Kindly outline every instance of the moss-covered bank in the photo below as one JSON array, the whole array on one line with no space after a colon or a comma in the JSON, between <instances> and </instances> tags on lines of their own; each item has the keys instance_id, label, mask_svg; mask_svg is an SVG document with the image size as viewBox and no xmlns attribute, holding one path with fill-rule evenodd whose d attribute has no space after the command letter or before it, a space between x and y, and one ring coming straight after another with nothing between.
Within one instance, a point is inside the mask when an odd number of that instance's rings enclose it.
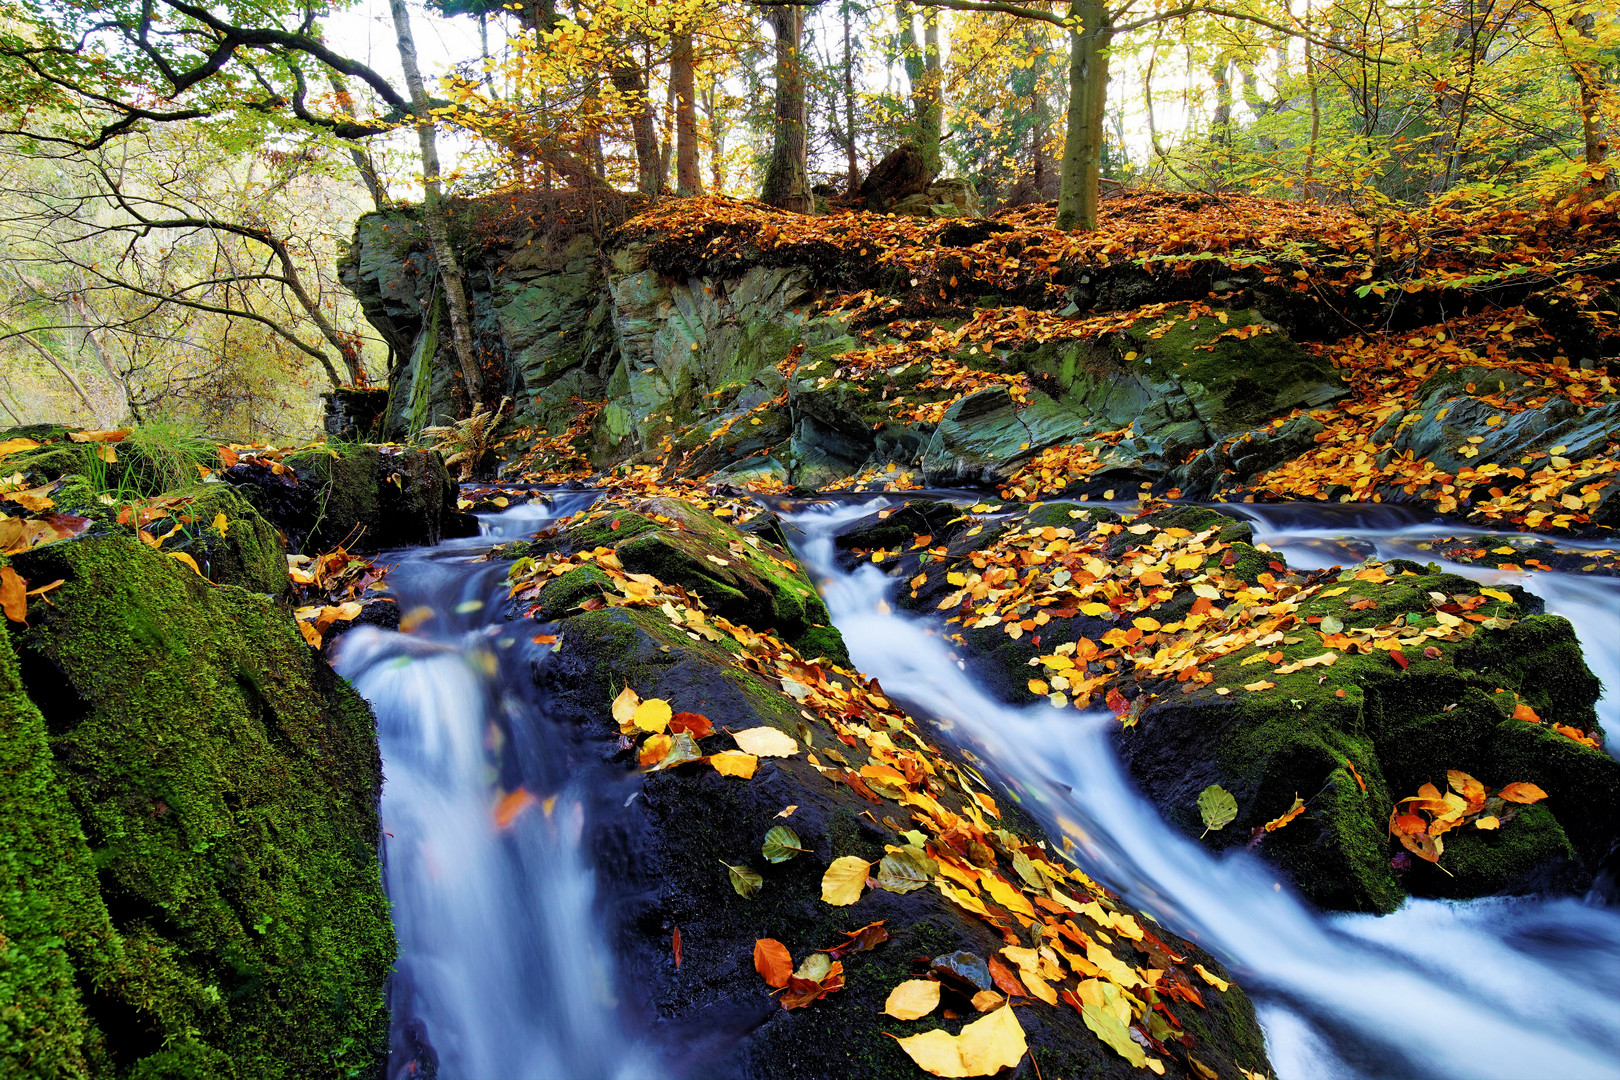
<instances>
[{"instance_id":1,"label":"moss-covered bank","mask_svg":"<svg viewBox=\"0 0 1620 1080\"><path fill-rule=\"evenodd\" d=\"M304 644L289 618L266 599L239 588L212 585L176 561L127 536L102 536L36 548L13 563L32 582L64 581L12 636L20 664L14 667L10 644L0 649L0 753L7 779L0 805L1 1020L13 1033L0 1048L15 1076L188 1078L338 1077L376 1074L386 1046L387 1017L381 991L395 953L378 862L380 765L369 707Z\"/></svg>"}]
</instances>

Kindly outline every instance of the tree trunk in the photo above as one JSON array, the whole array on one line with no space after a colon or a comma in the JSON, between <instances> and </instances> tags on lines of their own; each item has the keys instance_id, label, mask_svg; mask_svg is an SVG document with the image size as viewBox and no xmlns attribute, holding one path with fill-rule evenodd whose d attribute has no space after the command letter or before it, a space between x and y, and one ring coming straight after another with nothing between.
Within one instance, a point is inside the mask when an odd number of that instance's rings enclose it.
<instances>
[{"instance_id":1,"label":"tree trunk","mask_svg":"<svg viewBox=\"0 0 1620 1080\"><path fill-rule=\"evenodd\" d=\"M450 238L449 221L441 190L440 169L430 103L421 74L405 0L390 0L401 62L416 115L423 169L424 200L422 209L439 275L444 286L452 332L452 339L467 396L468 415L480 403L483 381L474 349L470 327L471 321L459 261Z\"/></svg>"},{"instance_id":2,"label":"tree trunk","mask_svg":"<svg viewBox=\"0 0 1620 1080\"><path fill-rule=\"evenodd\" d=\"M675 100L676 154L676 194L683 196L701 195L703 191L699 160L699 149L695 94L695 56L692 36L689 31L675 35L671 60L671 85Z\"/></svg>"},{"instance_id":3,"label":"tree trunk","mask_svg":"<svg viewBox=\"0 0 1620 1080\"><path fill-rule=\"evenodd\" d=\"M649 96L641 67L633 62L620 64L612 70L611 79L615 88L632 109L632 125L635 151L638 167L638 191L653 197L660 195L664 189L662 164Z\"/></svg>"},{"instance_id":4,"label":"tree trunk","mask_svg":"<svg viewBox=\"0 0 1620 1080\"><path fill-rule=\"evenodd\" d=\"M857 154L855 108L850 8L852 0L845 0L841 7L843 26L843 84L846 127L846 142L849 194L853 195L859 188L861 178L858 167Z\"/></svg>"},{"instance_id":5,"label":"tree trunk","mask_svg":"<svg viewBox=\"0 0 1620 1080\"><path fill-rule=\"evenodd\" d=\"M1570 59L1571 72L1579 88L1579 109L1582 125L1585 161L1591 186L1606 191L1615 189L1615 176L1606 159L1611 145L1611 133L1608 112L1613 105L1614 90L1606 76L1600 58L1577 56ZM1570 23L1584 41L1591 43L1595 37L1596 15L1585 12L1570 19Z\"/></svg>"},{"instance_id":6,"label":"tree trunk","mask_svg":"<svg viewBox=\"0 0 1620 1080\"><path fill-rule=\"evenodd\" d=\"M1044 201L1047 197L1046 183L1047 171L1046 142L1049 136L1051 119L1049 103L1041 87L1039 70L1030 70L1025 73L1028 78L1028 91L1030 100L1032 183L1038 201ZM1024 41L1032 53L1039 44L1033 27L1026 22L1024 29Z\"/></svg>"},{"instance_id":7,"label":"tree trunk","mask_svg":"<svg viewBox=\"0 0 1620 1080\"><path fill-rule=\"evenodd\" d=\"M1108 50L1113 29L1108 11L1099 0L1071 0L1070 17L1080 25L1070 27L1069 99L1057 222L1059 228L1091 230L1096 227L1099 196L1099 178L1108 75Z\"/></svg>"},{"instance_id":8,"label":"tree trunk","mask_svg":"<svg viewBox=\"0 0 1620 1080\"><path fill-rule=\"evenodd\" d=\"M771 7L769 17L775 36L775 70L776 86L771 158L764 177L762 199L770 205L801 213L812 213L814 206L808 175L804 77L800 53L800 42L803 30L803 8L798 6Z\"/></svg>"},{"instance_id":9,"label":"tree trunk","mask_svg":"<svg viewBox=\"0 0 1620 1080\"><path fill-rule=\"evenodd\" d=\"M723 194L725 187L725 140L727 126L722 114L722 104L717 100L719 92L716 79L711 76L704 90L703 99L711 157L711 188L717 195Z\"/></svg>"},{"instance_id":10,"label":"tree trunk","mask_svg":"<svg viewBox=\"0 0 1620 1080\"><path fill-rule=\"evenodd\" d=\"M924 162L932 176L938 176L941 170L941 141L943 130L943 83L939 43L939 9L930 6L923 10L924 37L922 74L920 82L913 91L915 133Z\"/></svg>"}]
</instances>

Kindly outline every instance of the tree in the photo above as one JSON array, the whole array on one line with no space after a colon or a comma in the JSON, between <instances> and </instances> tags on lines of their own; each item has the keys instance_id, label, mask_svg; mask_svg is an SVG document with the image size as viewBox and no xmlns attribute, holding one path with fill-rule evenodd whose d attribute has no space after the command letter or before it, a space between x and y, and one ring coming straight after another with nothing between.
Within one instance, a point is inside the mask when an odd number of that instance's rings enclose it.
<instances>
[{"instance_id":1,"label":"tree","mask_svg":"<svg viewBox=\"0 0 1620 1080\"><path fill-rule=\"evenodd\" d=\"M769 20L775 35L775 88L770 160L764 177L762 197L768 204L801 213L812 213L814 204L810 189L807 152L808 148L804 74L801 55L804 8L796 5L782 5L769 8Z\"/></svg>"}]
</instances>

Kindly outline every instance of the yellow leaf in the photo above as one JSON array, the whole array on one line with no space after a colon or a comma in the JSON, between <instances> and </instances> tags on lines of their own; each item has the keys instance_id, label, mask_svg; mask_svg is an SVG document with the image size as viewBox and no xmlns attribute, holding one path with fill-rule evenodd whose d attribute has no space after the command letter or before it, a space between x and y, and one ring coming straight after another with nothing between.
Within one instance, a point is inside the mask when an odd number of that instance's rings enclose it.
<instances>
[{"instance_id":1,"label":"yellow leaf","mask_svg":"<svg viewBox=\"0 0 1620 1080\"><path fill-rule=\"evenodd\" d=\"M634 690L627 686L617 697L612 704L612 717L622 728L631 723L641 700Z\"/></svg>"},{"instance_id":2,"label":"yellow leaf","mask_svg":"<svg viewBox=\"0 0 1620 1080\"><path fill-rule=\"evenodd\" d=\"M170 557L177 559L187 565L201 577L202 573L192 556L184 552L169 552Z\"/></svg>"},{"instance_id":3,"label":"yellow leaf","mask_svg":"<svg viewBox=\"0 0 1620 1080\"><path fill-rule=\"evenodd\" d=\"M18 437L4 440L0 445L0 456L5 456L9 454L36 448L42 444L32 439Z\"/></svg>"},{"instance_id":4,"label":"yellow leaf","mask_svg":"<svg viewBox=\"0 0 1620 1080\"><path fill-rule=\"evenodd\" d=\"M7 619L16 622L26 622L27 596L27 582L11 568L12 567L0 567L0 605Z\"/></svg>"},{"instance_id":5,"label":"yellow leaf","mask_svg":"<svg viewBox=\"0 0 1620 1080\"><path fill-rule=\"evenodd\" d=\"M1257 692L1272 688L1276 685L1273 681L1262 680L1257 682L1243 685L1243 687L1246 691Z\"/></svg>"},{"instance_id":6,"label":"yellow leaf","mask_svg":"<svg viewBox=\"0 0 1620 1080\"><path fill-rule=\"evenodd\" d=\"M933 1075L944 1077L969 1077L992 1076L1002 1069L1018 1065L1028 1049L1023 1030L1012 1008L1004 1006L964 1026L955 1037L942 1029L936 1029L896 1041L920 1068Z\"/></svg>"},{"instance_id":7,"label":"yellow leaf","mask_svg":"<svg viewBox=\"0 0 1620 1080\"><path fill-rule=\"evenodd\" d=\"M213 528L221 535L226 535L228 528L228 522L225 513L221 512L216 514L212 524Z\"/></svg>"},{"instance_id":8,"label":"yellow leaf","mask_svg":"<svg viewBox=\"0 0 1620 1080\"><path fill-rule=\"evenodd\" d=\"M821 897L823 901L834 906L848 906L854 904L861 896L871 863L854 856L843 856L833 861L824 874L821 884Z\"/></svg>"},{"instance_id":9,"label":"yellow leaf","mask_svg":"<svg viewBox=\"0 0 1620 1080\"><path fill-rule=\"evenodd\" d=\"M1081 606L1080 611L1089 616L1100 616L1108 613L1109 609L1108 605L1100 602L1091 602Z\"/></svg>"},{"instance_id":10,"label":"yellow leaf","mask_svg":"<svg viewBox=\"0 0 1620 1080\"><path fill-rule=\"evenodd\" d=\"M1162 625L1157 620L1146 616L1142 616L1133 620L1133 625L1137 628L1146 632L1150 632L1158 630Z\"/></svg>"},{"instance_id":11,"label":"yellow leaf","mask_svg":"<svg viewBox=\"0 0 1620 1080\"><path fill-rule=\"evenodd\" d=\"M1513 598L1510 594L1499 590L1488 588L1480 588L1480 594L1503 602L1511 603L1515 602Z\"/></svg>"},{"instance_id":12,"label":"yellow leaf","mask_svg":"<svg viewBox=\"0 0 1620 1080\"><path fill-rule=\"evenodd\" d=\"M985 890L995 902L1011 910L1032 918L1035 914L1033 906L1024 894L1014 888L997 875L984 870L981 874L981 881Z\"/></svg>"},{"instance_id":13,"label":"yellow leaf","mask_svg":"<svg viewBox=\"0 0 1620 1080\"><path fill-rule=\"evenodd\" d=\"M762 726L731 733L741 751L760 757L788 757L798 753L799 747L795 740L773 727Z\"/></svg>"},{"instance_id":14,"label":"yellow leaf","mask_svg":"<svg viewBox=\"0 0 1620 1080\"><path fill-rule=\"evenodd\" d=\"M1202 964L1194 964L1194 969L1207 983L1221 992L1225 992L1230 985L1229 981L1220 978L1211 973Z\"/></svg>"},{"instance_id":15,"label":"yellow leaf","mask_svg":"<svg viewBox=\"0 0 1620 1080\"><path fill-rule=\"evenodd\" d=\"M1048 695L1050 689L1048 684L1041 680L1037 679L1031 679L1027 682L1030 693L1042 696Z\"/></svg>"},{"instance_id":16,"label":"yellow leaf","mask_svg":"<svg viewBox=\"0 0 1620 1080\"><path fill-rule=\"evenodd\" d=\"M640 703L635 709L632 719L634 726L640 730L655 734L661 733L665 731L672 716L672 709L666 701L659 699L648 699Z\"/></svg>"},{"instance_id":17,"label":"yellow leaf","mask_svg":"<svg viewBox=\"0 0 1620 1080\"><path fill-rule=\"evenodd\" d=\"M748 779L753 776L757 766L756 756L733 750L720 752L710 756L709 761L716 771L722 775Z\"/></svg>"},{"instance_id":18,"label":"yellow leaf","mask_svg":"<svg viewBox=\"0 0 1620 1080\"><path fill-rule=\"evenodd\" d=\"M927 979L914 979L903 982L894 988L888 996L883 1011L887 1015L902 1020L916 1020L931 1013L940 1002L941 983Z\"/></svg>"}]
</instances>

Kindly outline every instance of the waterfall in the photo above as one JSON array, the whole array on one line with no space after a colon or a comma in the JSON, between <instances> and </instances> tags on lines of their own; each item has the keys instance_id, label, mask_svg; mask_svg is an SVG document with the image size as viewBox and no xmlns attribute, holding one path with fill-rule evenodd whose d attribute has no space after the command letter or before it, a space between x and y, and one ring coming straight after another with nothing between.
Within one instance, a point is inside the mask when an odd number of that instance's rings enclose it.
<instances>
[{"instance_id":1,"label":"waterfall","mask_svg":"<svg viewBox=\"0 0 1620 1080\"><path fill-rule=\"evenodd\" d=\"M531 666L546 648L533 643L532 623L504 619L504 562L473 561L497 540L529 535L548 521L589 503L595 496L578 494L557 505L529 504L485 519L485 536L391 555L389 586L414 628L410 634L359 626L339 641L336 666L376 709L385 776L382 800L386 885L401 950L389 991L393 1016L389 1076L451 1080L624 1080L661 1075L653 1051L628 1036L617 1004L611 953L596 905L596 873L581 844L587 804L602 793L591 786L625 782L582 767L573 734L550 721L532 689Z\"/></svg>"},{"instance_id":2,"label":"waterfall","mask_svg":"<svg viewBox=\"0 0 1620 1080\"><path fill-rule=\"evenodd\" d=\"M947 735L984 757L1053 834L1070 838L1082 867L1168 927L1219 955L1255 999L1273 1063L1284 1080L1342 1077L1620 1077L1620 913L1569 898L1495 898L1462 903L1412 899L1390 916L1324 915L1295 896L1262 861L1241 851L1218 856L1169 827L1126 777L1108 739L1112 715L1004 706L978 688L930 625L893 614L886 600L895 583L869 564L847 574L835 562L832 538L841 526L883 505L868 503L787 515L798 535L797 552L821 579L830 612L860 670L880 679L886 691L939 721ZM1606 583L1538 573L1531 586L1548 597L1550 610L1577 618L1599 674L1613 675L1613 606L1603 611ZM1343 535L1343 522L1321 530L1307 507L1295 507L1292 523L1263 518L1260 539L1295 556ZM1390 545L1415 542L1418 525L1391 524ZM1510 575L1453 566L1457 572L1496 580Z\"/></svg>"}]
</instances>

